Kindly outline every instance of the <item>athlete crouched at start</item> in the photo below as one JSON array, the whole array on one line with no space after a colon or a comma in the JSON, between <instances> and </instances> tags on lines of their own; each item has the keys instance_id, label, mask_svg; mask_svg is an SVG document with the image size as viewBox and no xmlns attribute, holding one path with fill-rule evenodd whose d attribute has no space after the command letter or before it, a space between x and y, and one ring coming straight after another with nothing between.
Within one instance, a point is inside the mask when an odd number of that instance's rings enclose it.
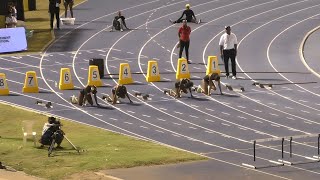
<instances>
[{"instance_id":1,"label":"athlete crouched at start","mask_svg":"<svg viewBox=\"0 0 320 180\"><path fill-rule=\"evenodd\" d=\"M164 92L165 94L169 94L171 96L175 96L173 97L180 98L181 96L182 91L183 93L188 94L188 89L189 91L192 99L193 97L191 88L193 87L193 82L192 82L188 79L186 78L185 78L181 79L182 80L176 82L175 85L175 91L169 90L165 90Z\"/></svg>"},{"instance_id":2,"label":"athlete crouched at start","mask_svg":"<svg viewBox=\"0 0 320 180\"><path fill-rule=\"evenodd\" d=\"M86 104L86 100L92 107L93 105L92 95L91 97L92 94L94 97L95 102L97 106L100 106L97 101L97 87L93 85L94 86L89 85L84 88L85 89L80 90L79 96L78 99L78 104L81 106Z\"/></svg>"},{"instance_id":3,"label":"athlete crouched at start","mask_svg":"<svg viewBox=\"0 0 320 180\"><path fill-rule=\"evenodd\" d=\"M129 99L130 103L133 103L130 98L127 92L127 90L125 86L123 85L118 85L116 86L111 90L112 94L112 99L108 96L103 96L102 99L104 99L108 101L108 102L112 102L112 104L116 104L118 100L118 98L120 98L124 99L126 97Z\"/></svg>"},{"instance_id":4,"label":"athlete crouched at start","mask_svg":"<svg viewBox=\"0 0 320 180\"><path fill-rule=\"evenodd\" d=\"M201 88L203 89L203 93L207 95L210 95L211 89L216 90L216 86L214 82L216 82L219 88L221 96L222 95L223 95L221 88L220 77L217 73L211 73L213 74L209 74L204 77L201 84Z\"/></svg>"}]
</instances>

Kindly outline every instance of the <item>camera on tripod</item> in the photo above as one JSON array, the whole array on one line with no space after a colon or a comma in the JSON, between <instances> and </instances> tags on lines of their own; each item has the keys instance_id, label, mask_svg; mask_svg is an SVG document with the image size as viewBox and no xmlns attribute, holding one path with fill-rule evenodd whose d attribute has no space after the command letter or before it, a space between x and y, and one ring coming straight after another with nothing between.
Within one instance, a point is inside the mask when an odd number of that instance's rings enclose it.
<instances>
[{"instance_id":1,"label":"camera on tripod","mask_svg":"<svg viewBox=\"0 0 320 180\"><path fill-rule=\"evenodd\" d=\"M61 128L62 125L60 121L54 117L48 117L48 123L45 123L43 129L42 136L39 142L43 145L40 146L48 145L49 146L48 151L48 155L49 157L54 148L55 144L57 144L56 148L63 148L60 146L63 140L64 139L65 139L72 145L75 150L79 153L79 151L65 135L64 131Z\"/></svg>"}]
</instances>

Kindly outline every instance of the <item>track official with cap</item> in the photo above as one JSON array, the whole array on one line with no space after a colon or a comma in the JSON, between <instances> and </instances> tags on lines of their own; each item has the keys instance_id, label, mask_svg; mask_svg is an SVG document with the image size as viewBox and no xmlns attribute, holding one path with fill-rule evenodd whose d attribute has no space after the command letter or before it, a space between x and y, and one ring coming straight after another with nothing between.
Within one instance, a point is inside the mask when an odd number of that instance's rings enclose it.
<instances>
[{"instance_id":1,"label":"track official with cap","mask_svg":"<svg viewBox=\"0 0 320 180\"><path fill-rule=\"evenodd\" d=\"M237 44L238 44L236 35L233 33L231 33L231 28L230 26L226 26L225 29L226 32L222 35L219 42L220 48L220 53L221 57L224 61L225 69L227 79L229 76L229 66L228 68L229 59L230 57L232 68L232 72L233 76L232 79L236 79L236 64L237 48Z\"/></svg>"}]
</instances>

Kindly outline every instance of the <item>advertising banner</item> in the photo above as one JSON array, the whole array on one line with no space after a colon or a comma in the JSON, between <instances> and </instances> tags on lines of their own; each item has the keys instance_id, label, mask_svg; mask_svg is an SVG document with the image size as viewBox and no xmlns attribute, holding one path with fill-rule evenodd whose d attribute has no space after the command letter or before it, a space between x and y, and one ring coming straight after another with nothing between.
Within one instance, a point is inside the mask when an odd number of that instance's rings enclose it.
<instances>
[{"instance_id":1,"label":"advertising banner","mask_svg":"<svg viewBox=\"0 0 320 180\"><path fill-rule=\"evenodd\" d=\"M0 29L0 53L14 52L19 51L27 50L27 43L25 31L25 28L21 27L16 27L18 28L8 28Z\"/></svg>"}]
</instances>

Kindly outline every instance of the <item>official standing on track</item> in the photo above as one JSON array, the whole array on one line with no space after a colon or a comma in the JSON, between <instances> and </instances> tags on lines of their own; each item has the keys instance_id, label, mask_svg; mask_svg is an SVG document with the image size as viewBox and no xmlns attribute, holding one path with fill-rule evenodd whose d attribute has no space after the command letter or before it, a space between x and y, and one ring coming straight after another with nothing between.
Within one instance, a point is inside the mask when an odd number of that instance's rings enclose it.
<instances>
[{"instance_id":1,"label":"official standing on track","mask_svg":"<svg viewBox=\"0 0 320 180\"><path fill-rule=\"evenodd\" d=\"M49 0L49 5L50 21L50 26L52 31L53 27L54 16L56 16L57 25L57 29L60 29L60 19L59 15L60 9L61 0Z\"/></svg>"},{"instance_id":2,"label":"official standing on track","mask_svg":"<svg viewBox=\"0 0 320 180\"><path fill-rule=\"evenodd\" d=\"M232 79L236 79L236 64L237 48L237 44L238 44L236 35L233 33L231 33L231 28L230 26L226 26L225 28L226 32L221 36L219 44L220 46L220 51L221 57L224 61L225 69L227 79L229 76L229 69L228 65L229 61L229 57L231 59L232 69L232 73L233 75Z\"/></svg>"},{"instance_id":3,"label":"official standing on track","mask_svg":"<svg viewBox=\"0 0 320 180\"><path fill-rule=\"evenodd\" d=\"M189 50L190 40L191 28L187 25L187 21L185 20L183 20L183 24L180 28L178 32L180 49L179 54L179 58L183 57L182 56L183 49L185 49L186 56L188 63L189 64L190 64L189 57Z\"/></svg>"}]
</instances>

